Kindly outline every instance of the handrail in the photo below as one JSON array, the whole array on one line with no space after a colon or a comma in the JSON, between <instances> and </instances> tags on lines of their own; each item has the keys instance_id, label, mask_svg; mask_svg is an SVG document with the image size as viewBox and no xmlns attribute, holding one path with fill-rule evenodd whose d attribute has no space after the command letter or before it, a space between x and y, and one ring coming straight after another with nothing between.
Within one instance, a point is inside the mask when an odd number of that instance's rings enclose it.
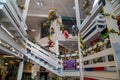
<instances>
[{"instance_id":1,"label":"handrail","mask_svg":"<svg viewBox=\"0 0 120 80\"><path fill-rule=\"evenodd\" d=\"M36 53L35 54L35 55L40 57L45 60L51 64L51 63L58 66L60 64L57 62L61 61L57 58L52 58L54 57L51 58L48 53L48 52L43 49L39 46L34 44L28 40L27 39L27 44L30 44L28 45L30 46L27 45L27 48Z\"/></svg>"},{"instance_id":2,"label":"handrail","mask_svg":"<svg viewBox=\"0 0 120 80\"><path fill-rule=\"evenodd\" d=\"M15 25L17 25L15 27L16 29L23 38L26 36L26 31L22 28L25 24L24 25L24 21L20 20L20 19L17 14L18 14L11 3L10 2L9 0L4 0L6 1L0 1L1 3L4 7L3 11L7 16L10 20L12 20L11 22L13 23L12 21L14 21L14 24ZM20 15L19 14L19 16L20 16Z\"/></svg>"},{"instance_id":3,"label":"handrail","mask_svg":"<svg viewBox=\"0 0 120 80\"><path fill-rule=\"evenodd\" d=\"M79 30L81 31L79 32L82 32L83 28L87 28L84 26L86 26L91 23L93 17L93 20L102 8L102 4L99 5L96 5L91 12L93 13L89 16L87 16L83 22L83 24L81 26ZM86 23L87 23L87 24L86 25Z\"/></svg>"}]
</instances>

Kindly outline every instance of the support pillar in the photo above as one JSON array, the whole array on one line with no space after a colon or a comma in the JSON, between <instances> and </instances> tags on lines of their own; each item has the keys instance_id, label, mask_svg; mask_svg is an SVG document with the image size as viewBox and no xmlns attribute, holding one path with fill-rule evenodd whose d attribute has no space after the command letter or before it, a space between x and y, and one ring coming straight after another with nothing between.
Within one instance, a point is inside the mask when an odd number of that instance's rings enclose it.
<instances>
[{"instance_id":1,"label":"support pillar","mask_svg":"<svg viewBox=\"0 0 120 80\"><path fill-rule=\"evenodd\" d=\"M24 64L24 60L22 60L19 64L18 72L17 76L17 80L22 80L22 76Z\"/></svg>"},{"instance_id":2,"label":"support pillar","mask_svg":"<svg viewBox=\"0 0 120 80\"><path fill-rule=\"evenodd\" d=\"M83 77L82 62L82 56L80 46L80 40L79 36L80 36L78 31L78 44L79 56L79 68L80 72L79 70L80 74L79 72L80 76L80 80L84 80ZM79 0L75 0L75 7L76 19L78 29L80 29L80 17L79 4Z\"/></svg>"},{"instance_id":3,"label":"support pillar","mask_svg":"<svg viewBox=\"0 0 120 80\"><path fill-rule=\"evenodd\" d=\"M30 0L25 0L25 9L23 11L23 19L26 20L27 15L30 2Z\"/></svg>"}]
</instances>

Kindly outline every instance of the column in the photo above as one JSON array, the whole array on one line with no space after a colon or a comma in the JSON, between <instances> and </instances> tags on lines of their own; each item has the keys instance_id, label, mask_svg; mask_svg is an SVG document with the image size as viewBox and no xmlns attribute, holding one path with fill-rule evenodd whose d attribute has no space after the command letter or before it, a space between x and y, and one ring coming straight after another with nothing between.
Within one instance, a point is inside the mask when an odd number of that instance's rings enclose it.
<instances>
[{"instance_id":1,"label":"column","mask_svg":"<svg viewBox=\"0 0 120 80\"><path fill-rule=\"evenodd\" d=\"M30 0L25 0L25 5L24 3L25 7L25 8L23 12L23 19L26 20L28 10L30 2Z\"/></svg>"},{"instance_id":2,"label":"column","mask_svg":"<svg viewBox=\"0 0 120 80\"><path fill-rule=\"evenodd\" d=\"M22 60L19 64L18 72L17 76L17 80L22 80L22 76L24 64L24 60Z\"/></svg>"},{"instance_id":3,"label":"column","mask_svg":"<svg viewBox=\"0 0 120 80\"><path fill-rule=\"evenodd\" d=\"M82 59L80 45L80 40L79 36L80 36L78 31L78 43L79 55L79 68L80 72L79 70L80 74L80 80L84 80L83 77L82 62ZM80 18L79 5L79 1L77 0L75 0L75 7L76 19L78 29L80 29Z\"/></svg>"}]
</instances>

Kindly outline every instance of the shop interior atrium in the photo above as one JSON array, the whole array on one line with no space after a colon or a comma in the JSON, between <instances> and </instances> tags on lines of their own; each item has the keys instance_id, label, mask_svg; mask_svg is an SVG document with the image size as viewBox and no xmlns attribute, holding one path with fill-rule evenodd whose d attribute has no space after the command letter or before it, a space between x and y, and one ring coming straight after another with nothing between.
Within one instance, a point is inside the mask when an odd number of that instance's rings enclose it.
<instances>
[{"instance_id":1,"label":"shop interior atrium","mask_svg":"<svg viewBox=\"0 0 120 80\"><path fill-rule=\"evenodd\" d=\"M0 0L0 80L120 80L120 0Z\"/></svg>"}]
</instances>

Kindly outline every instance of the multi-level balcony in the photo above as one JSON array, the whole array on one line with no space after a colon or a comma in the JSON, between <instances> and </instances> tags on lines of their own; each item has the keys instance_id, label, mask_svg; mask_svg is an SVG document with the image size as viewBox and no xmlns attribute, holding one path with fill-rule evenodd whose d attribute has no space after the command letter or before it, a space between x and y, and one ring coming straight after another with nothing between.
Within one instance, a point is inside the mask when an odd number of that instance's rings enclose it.
<instances>
[{"instance_id":1,"label":"multi-level balcony","mask_svg":"<svg viewBox=\"0 0 120 80\"><path fill-rule=\"evenodd\" d=\"M120 4L119 6L120 2L119 0L113 0L111 1L113 8L114 6L114 11L115 17L118 17L120 14Z\"/></svg>"},{"instance_id":2,"label":"multi-level balcony","mask_svg":"<svg viewBox=\"0 0 120 80\"><path fill-rule=\"evenodd\" d=\"M109 33L107 29L109 24L110 23L106 23L107 21L107 19L105 20L106 17L105 16L101 16L101 14L98 18L95 16L99 15L99 13L102 9L100 7L102 5L95 5L99 7L98 8L92 10L94 11L87 17L86 18L82 25L80 26L82 26L80 30L80 32L81 32L84 45L84 49L82 49L83 59L82 57L83 67L82 65L83 69L84 77L92 78L100 80L103 80L118 79L119 75L118 77L118 68L116 64L117 64L117 62L115 58L115 54L116 54L114 51L113 42L111 36L114 36L110 34ZM108 7L108 3L107 3L105 7Z\"/></svg>"},{"instance_id":3,"label":"multi-level balcony","mask_svg":"<svg viewBox=\"0 0 120 80\"><path fill-rule=\"evenodd\" d=\"M35 44L34 44L31 42L27 40L27 54L24 55L27 56L28 59L32 60L40 65L44 67L50 71L60 76L61 70L61 62L57 57L55 54L51 54L51 52L48 53L47 51L43 49L39 46Z\"/></svg>"},{"instance_id":4,"label":"multi-level balcony","mask_svg":"<svg viewBox=\"0 0 120 80\"><path fill-rule=\"evenodd\" d=\"M24 20L23 19L18 7L17 8L17 3L16 5L15 1L10 0L12 1L8 0L1 0L0 3L0 11L1 15L0 18L0 22L4 27L6 29L16 38L20 41L21 40L22 42L22 38L24 40L27 34L26 31L27 27Z\"/></svg>"},{"instance_id":5,"label":"multi-level balcony","mask_svg":"<svg viewBox=\"0 0 120 80\"><path fill-rule=\"evenodd\" d=\"M44 67L50 71L56 74L57 75L61 76L61 61L56 57L58 56L54 54L45 50L39 46L35 44L34 44L28 40L27 39L26 37L27 35L26 31L27 27L24 20L23 19L18 7L14 0L0 0L0 50L7 53L15 56L16 57L20 58L21 59L25 59L26 61L26 58Z\"/></svg>"},{"instance_id":6,"label":"multi-level balcony","mask_svg":"<svg viewBox=\"0 0 120 80\"><path fill-rule=\"evenodd\" d=\"M95 37L96 33L98 37L100 35L100 31L101 33L106 27L105 19L104 18L100 19L102 18L96 18L94 19L93 20L85 30L81 33L83 35L82 39L83 37L83 42L86 42L91 38ZM101 16L96 16L99 17ZM103 17L103 16L102 15L102 17Z\"/></svg>"}]
</instances>

